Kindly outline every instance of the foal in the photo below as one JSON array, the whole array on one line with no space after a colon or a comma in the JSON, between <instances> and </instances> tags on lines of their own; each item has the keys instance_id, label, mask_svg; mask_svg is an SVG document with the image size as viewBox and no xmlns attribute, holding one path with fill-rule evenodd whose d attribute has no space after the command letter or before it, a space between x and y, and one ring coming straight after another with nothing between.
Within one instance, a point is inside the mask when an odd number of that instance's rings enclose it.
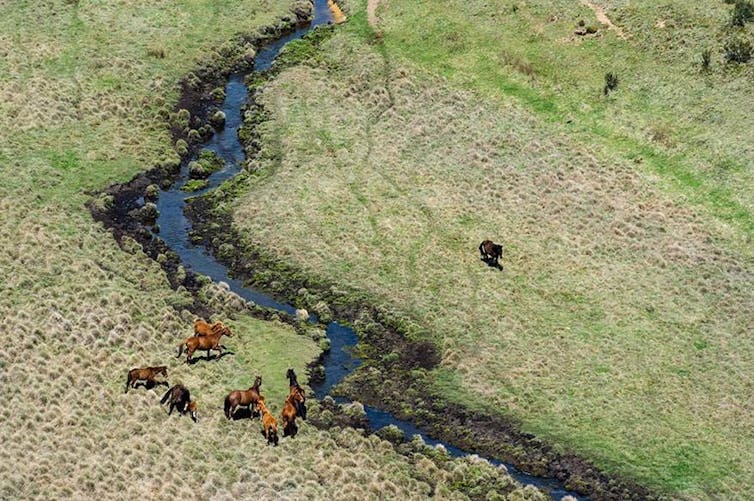
<instances>
[{"instance_id":1,"label":"foal","mask_svg":"<svg viewBox=\"0 0 754 501\"><path fill-rule=\"evenodd\" d=\"M224 402L224 410L227 419L230 419L234 414L237 407L242 406L248 407L250 412L250 417L253 417L255 406L261 399L260 388L262 381L261 376L257 376L252 387L245 391L239 390L234 390L227 395Z\"/></svg>"},{"instance_id":2,"label":"foal","mask_svg":"<svg viewBox=\"0 0 754 501\"><path fill-rule=\"evenodd\" d=\"M278 434L278 422L266 406L263 397L257 404L261 414L261 419L263 426L263 433L267 440L267 444L277 446L279 441Z\"/></svg>"},{"instance_id":3,"label":"foal","mask_svg":"<svg viewBox=\"0 0 754 501\"><path fill-rule=\"evenodd\" d=\"M128 372L125 390L126 394L130 388L134 388L138 381L145 381L145 384L154 384L152 385L161 384L168 385L167 381L158 383L154 378L161 373L166 379L168 376L166 366L155 366L157 367L136 368L132 369Z\"/></svg>"}]
</instances>

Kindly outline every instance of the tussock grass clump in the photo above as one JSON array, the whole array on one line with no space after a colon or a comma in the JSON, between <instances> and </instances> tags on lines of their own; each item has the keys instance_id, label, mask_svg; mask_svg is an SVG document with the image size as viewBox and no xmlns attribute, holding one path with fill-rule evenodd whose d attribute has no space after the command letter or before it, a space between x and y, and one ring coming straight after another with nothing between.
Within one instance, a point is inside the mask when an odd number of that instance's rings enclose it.
<instances>
[{"instance_id":1,"label":"tussock grass clump","mask_svg":"<svg viewBox=\"0 0 754 501\"><path fill-rule=\"evenodd\" d=\"M728 40L723 47L724 55L727 62L732 63L746 63L750 61L753 49L752 44L748 39L740 37L735 37Z\"/></svg>"}]
</instances>

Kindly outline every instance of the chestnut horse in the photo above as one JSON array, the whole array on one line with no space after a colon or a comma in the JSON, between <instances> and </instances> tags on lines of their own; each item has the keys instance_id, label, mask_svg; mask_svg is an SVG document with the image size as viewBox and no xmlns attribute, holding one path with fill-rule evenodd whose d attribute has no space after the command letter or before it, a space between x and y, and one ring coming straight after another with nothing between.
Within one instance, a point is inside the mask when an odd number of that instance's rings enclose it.
<instances>
[{"instance_id":1,"label":"chestnut horse","mask_svg":"<svg viewBox=\"0 0 754 501\"><path fill-rule=\"evenodd\" d=\"M174 408L177 408L182 415L188 412L193 421L197 422L198 418L197 413L197 406L196 402L190 400L190 392L186 387L180 384L177 384L168 390L159 403L163 404L168 403L169 405L169 410L168 415L171 415Z\"/></svg>"},{"instance_id":2,"label":"chestnut horse","mask_svg":"<svg viewBox=\"0 0 754 501\"><path fill-rule=\"evenodd\" d=\"M222 353L224 347L218 343L223 335L230 337L232 337L232 332L226 327L222 327L218 332L203 336L193 336L186 338L183 342L178 345L179 350L176 358L180 357L185 345L187 352L187 363L191 361L192 354L197 350L206 350L208 359L211 349Z\"/></svg>"},{"instance_id":3,"label":"chestnut horse","mask_svg":"<svg viewBox=\"0 0 754 501\"><path fill-rule=\"evenodd\" d=\"M194 324L194 332L195 336L206 336L220 332L226 326L221 322L210 323L200 318L196 318Z\"/></svg>"},{"instance_id":4,"label":"chestnut horse","mask_svg":"<svg viewBox=\"0 0 754 501\"><path fill-rule=\"evenodd\" d=\"M125 390L126 394L130 388L134 388L138 381L145 381L145 385L151 383L152 385L161 384L168 385L167 381L158 383L154 378L161 373L166 379L168 376L166 366L155 366L157 367L136 368L132 369L128 372Z\"/></svg>"},{"instance_id":5,"label":"chestnut horse","mask_svg":"<svg viewBox=\"0 0 754 501\"><path fill-rule=\"evenodd\" d=\"M295 423L296 417L300 415L299 409L304 408L304 398L300 392L297 389L293 388L285 402L281 416L283 424L283 436L290 436L293 438L297 434L298 428ZM306 419L303 415L301 419Z\"/></svg>"},{"instance_id":6,"label":"chestnut horse","mask_svg":"<svg viewBox=\"0 0 754 501\"><path fill-rule=\"evenodd\" d=\"M480 243L479 248L481 259L488 263L491 266L502 268L499 264L499 260L502 256L503 248L502 244L496 244L490 240L485 240Z\"/></svg>"},{"instance_id":7,"label":"chestnut horse","mask_svg":"<svg viewBox=\"0 0 754 501\"><path fill-rule=\"evenodd\" d=\"M256 404L261 400L260 388L262 381L261 376L257 376L252 387L245 391L239 390L234 390L227 395L224 402L224 410L227 419L230 419L234 414L237 407L242 406L248 407L250 412L250 418L253 418Z\"/></svg>"},{"instance_id":8,"label":"chestnut horse","mask_svg":"<svg viewBox=\"0 0 754 501\"><path fill-rule=\"evenodd\" d=\"M277 446L279 441L278 434L278 423L275 417L274 417L266 406L264 398L261 398L258 403L258 408L261 414L261 419L263 426L263 433L267 440L267 444Z\"/></svg>"}]
</instances>

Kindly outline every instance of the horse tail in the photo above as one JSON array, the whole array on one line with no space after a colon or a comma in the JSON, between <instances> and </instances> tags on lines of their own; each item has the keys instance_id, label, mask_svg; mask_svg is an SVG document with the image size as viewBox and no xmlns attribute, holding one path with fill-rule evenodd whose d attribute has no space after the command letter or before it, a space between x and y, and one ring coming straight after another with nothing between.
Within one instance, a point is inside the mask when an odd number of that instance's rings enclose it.
<instances>
[{"instance_id":1,"label":"horse tail","mask_svg":"<svg viewBox=\"0 0 754 501\"><path fill-rule=\"evenodd\" d=\"M230 409L231 405L230 400L230 395L227 395L224 401L224 411L227 419L231 419Z\"/></svg>"},{"instance_id":2,"label":"horse tail","mask_svg":"<svg viewBox=\"0 0 754 501\"><path fill-rule=\"evenodd\" d=\"M169 397L173 390L173 388L171 388L167 390L167 391L164 395L160 401L160 404L164 404L163 405L168 401Z\"/></svg>"},{"instance_id":3,"label":"horse tail","mask_svg":"<svg viewBox=\"0 0 754 501\"><path fill-rule=\"evenodd\" d=\"M180 358L181 354L182 356L184 346L186 345L186 340L182 341L178 346L178 353L176 358Z\"/></svg>"},{"instance_id":4,"label":"horse tail","mask_svg":"<svg viewBox=\"0 0 754 501\"><path fill-rule=\"evenodd\" d=\"M125 389L125 393L127 393L131 382L131 371L129 371L127 375L127 379Z\"/></svg>"}]
</instances>

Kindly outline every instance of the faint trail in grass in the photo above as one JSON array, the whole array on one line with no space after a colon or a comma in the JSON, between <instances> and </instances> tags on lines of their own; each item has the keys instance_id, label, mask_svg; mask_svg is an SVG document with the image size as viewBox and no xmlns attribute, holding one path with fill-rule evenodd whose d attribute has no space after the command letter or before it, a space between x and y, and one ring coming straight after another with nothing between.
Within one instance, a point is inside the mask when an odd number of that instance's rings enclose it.
<instances>
[{"instance_id":1,"label":"faint trail in grass","mask_svg":"<svg viewBox=\"0 0 754 501\"><path fill-rule=\"evenodd\" d=\"M599 6L588 0L581 0L581 3L585 6L591 9L594 13L598 21L602 24L615 31L618 36L623 39L627 41L627 37L620 27L616 26L607 15L603 9Z\"/></svg>"},{"instance_id":2,"label":"faint trail in grass","mask_svg":"<svg viewBox=\"0 0 754 501\"><path fill-rule=\"evenodd\" d=\"M368 0L367 9L367 16L369 24L373 29L377 29L378 20L376 15L376 11L379 4L381 0Z\"/></svg>"}]
</instances>

